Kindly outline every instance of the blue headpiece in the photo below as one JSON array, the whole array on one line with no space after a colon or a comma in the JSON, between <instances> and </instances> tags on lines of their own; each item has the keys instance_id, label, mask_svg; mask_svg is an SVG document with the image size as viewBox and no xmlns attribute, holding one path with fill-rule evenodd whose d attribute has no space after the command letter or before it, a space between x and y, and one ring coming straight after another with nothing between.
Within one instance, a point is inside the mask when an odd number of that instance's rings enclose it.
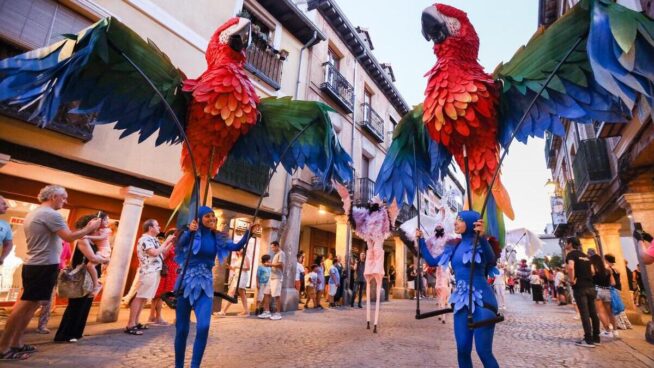
<instances>
[{"instance_id":1,"label":"blue headpiece","mask_svg":"<svg viewBox=\"0 0 654 368\"><path fill-rule=\"evenodd\" d=\"M474 223L480 219L480 214L475 211L459 211L458 216L466 223L466 229L462 236L470 236L474 235Z\"/></svg>"}]
</instances>

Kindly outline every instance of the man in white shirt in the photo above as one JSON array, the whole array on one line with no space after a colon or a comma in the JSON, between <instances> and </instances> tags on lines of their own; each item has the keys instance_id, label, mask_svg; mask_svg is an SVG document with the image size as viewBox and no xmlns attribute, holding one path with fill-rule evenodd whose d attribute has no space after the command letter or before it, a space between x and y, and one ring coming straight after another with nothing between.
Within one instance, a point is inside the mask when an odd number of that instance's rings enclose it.
<instances>
[{"instance_id":1,"label":"man in white shirt","mask_svg":"<svg viewBox=\"0 0 654 368\"><path fill-rule=\"evenodd\" d=\"M283 278L283 274L285 259L285 254L280 248L279 242L273 240L271 247L274 254L271 264L271 274L270 279L271 297L273 298L275 309L275 313L271 314L270 320L280 320L282 317L280 313L281 311L281 294Z\"/></svg>"}]
</instances>

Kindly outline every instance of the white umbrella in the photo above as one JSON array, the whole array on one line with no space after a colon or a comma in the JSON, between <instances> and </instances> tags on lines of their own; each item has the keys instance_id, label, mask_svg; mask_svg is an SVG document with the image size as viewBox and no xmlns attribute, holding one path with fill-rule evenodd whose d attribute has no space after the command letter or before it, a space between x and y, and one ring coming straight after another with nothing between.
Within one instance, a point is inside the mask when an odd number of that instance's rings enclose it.
<instances>
[{"instance_id":1,"label":"white umbrella","mask_svg":"<svg viewBox=\"0 0 654 368\"><path fill-rule=\"evenodd\" d=\"M524 228L519 228L512 230L508 231L506 234L505 240L507 244L513 244L514 248L520 246L524 247L526 255L531 258L540 250L542 249L545 244L536 234L529 230Z\"/></svg>"}]
</instances>

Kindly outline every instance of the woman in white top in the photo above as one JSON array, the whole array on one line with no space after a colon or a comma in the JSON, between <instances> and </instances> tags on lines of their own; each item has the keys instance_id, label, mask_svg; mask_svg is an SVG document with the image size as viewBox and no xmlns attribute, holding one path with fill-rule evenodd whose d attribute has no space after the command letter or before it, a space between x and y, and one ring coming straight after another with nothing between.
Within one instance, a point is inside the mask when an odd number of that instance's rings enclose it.
<instances>
[{"instance_id":1,"label":"woman in white top","mask_svg":"<svg viewBox=\"0 0 654 368\"><path fill-rule=\"evenodd\" d=\"M238 295L241 300L243 311L237 315L241 316L250 316L249 309L245 292L250 276L251 263L249 257L245 256L245 258L241 274L240 281L238 281L238 276L239 270L243 256L242 250L240 250L235 252L236 256L228 267L232 271L232 275L229 287L228 294L233 295L238 291ZM225 300L225 305L222 311L221 311L216 314L220 316L225 316L232 303Z\"/></svg>"},{"instance_id":2,"label":"woman in white top","mask_svg":"<svg viewBox=\"0 0 654 368\"><path fill-rule=\"evenodd\" d=\"M531 288L533 301L537 304L540 302L546 303L543 296L543 283L541 278L536 270L533 270L531 275L529 278L530 286Z\"/></svg>"}]
</instances>

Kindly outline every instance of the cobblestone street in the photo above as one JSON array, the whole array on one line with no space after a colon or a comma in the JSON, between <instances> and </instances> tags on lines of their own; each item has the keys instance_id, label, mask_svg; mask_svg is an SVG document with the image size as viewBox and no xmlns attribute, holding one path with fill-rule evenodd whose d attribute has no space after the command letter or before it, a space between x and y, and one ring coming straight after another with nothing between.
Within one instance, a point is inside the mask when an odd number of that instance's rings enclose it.
<instances>
[{"instance_id":1,"label":"cobblestone street","mask_svg":"<svg viewBox=\"0 0 654 368\"><path fill-rule=\"evenodd\" d=\"M242 367L246 366L301 367L456 367L456 355L450 318L443 324L435 318L419 321L414 319L415 301L397 300L382 305L379 335L365 329L365 310L347 308L322 312L306 311L285 314L281 321L275 321L233 317L213 319L209 344L203 362L205 367ZM502 367L625 367L633 368L654 366L654 348L643 340L643 326L638 326L630 331L622 332L620 340L604 339L602 345L594 349L578 348L572 344L581 335L581 326L571 307L559 307L550 304L534 306L527 295L517 295L508 296L507 320L497 327L495 338L495 353ZM6 367L169 367L173 365L173 327L152 327L142 336L129 336L121 332L119 323L102 325L93 323L86 331L90 334L75 345L50 343L46 336L30 333L27 340L36 344L40 350L26 362L7 363ZM426 312L433 303L421 304ZM481 362L475 357L475 366L481 367ZM187 362L191 356L187 349ZM50 327L57 327L54 320ZM167 316L172 321L170 311Z\"/></svg>"}]
</instances>

